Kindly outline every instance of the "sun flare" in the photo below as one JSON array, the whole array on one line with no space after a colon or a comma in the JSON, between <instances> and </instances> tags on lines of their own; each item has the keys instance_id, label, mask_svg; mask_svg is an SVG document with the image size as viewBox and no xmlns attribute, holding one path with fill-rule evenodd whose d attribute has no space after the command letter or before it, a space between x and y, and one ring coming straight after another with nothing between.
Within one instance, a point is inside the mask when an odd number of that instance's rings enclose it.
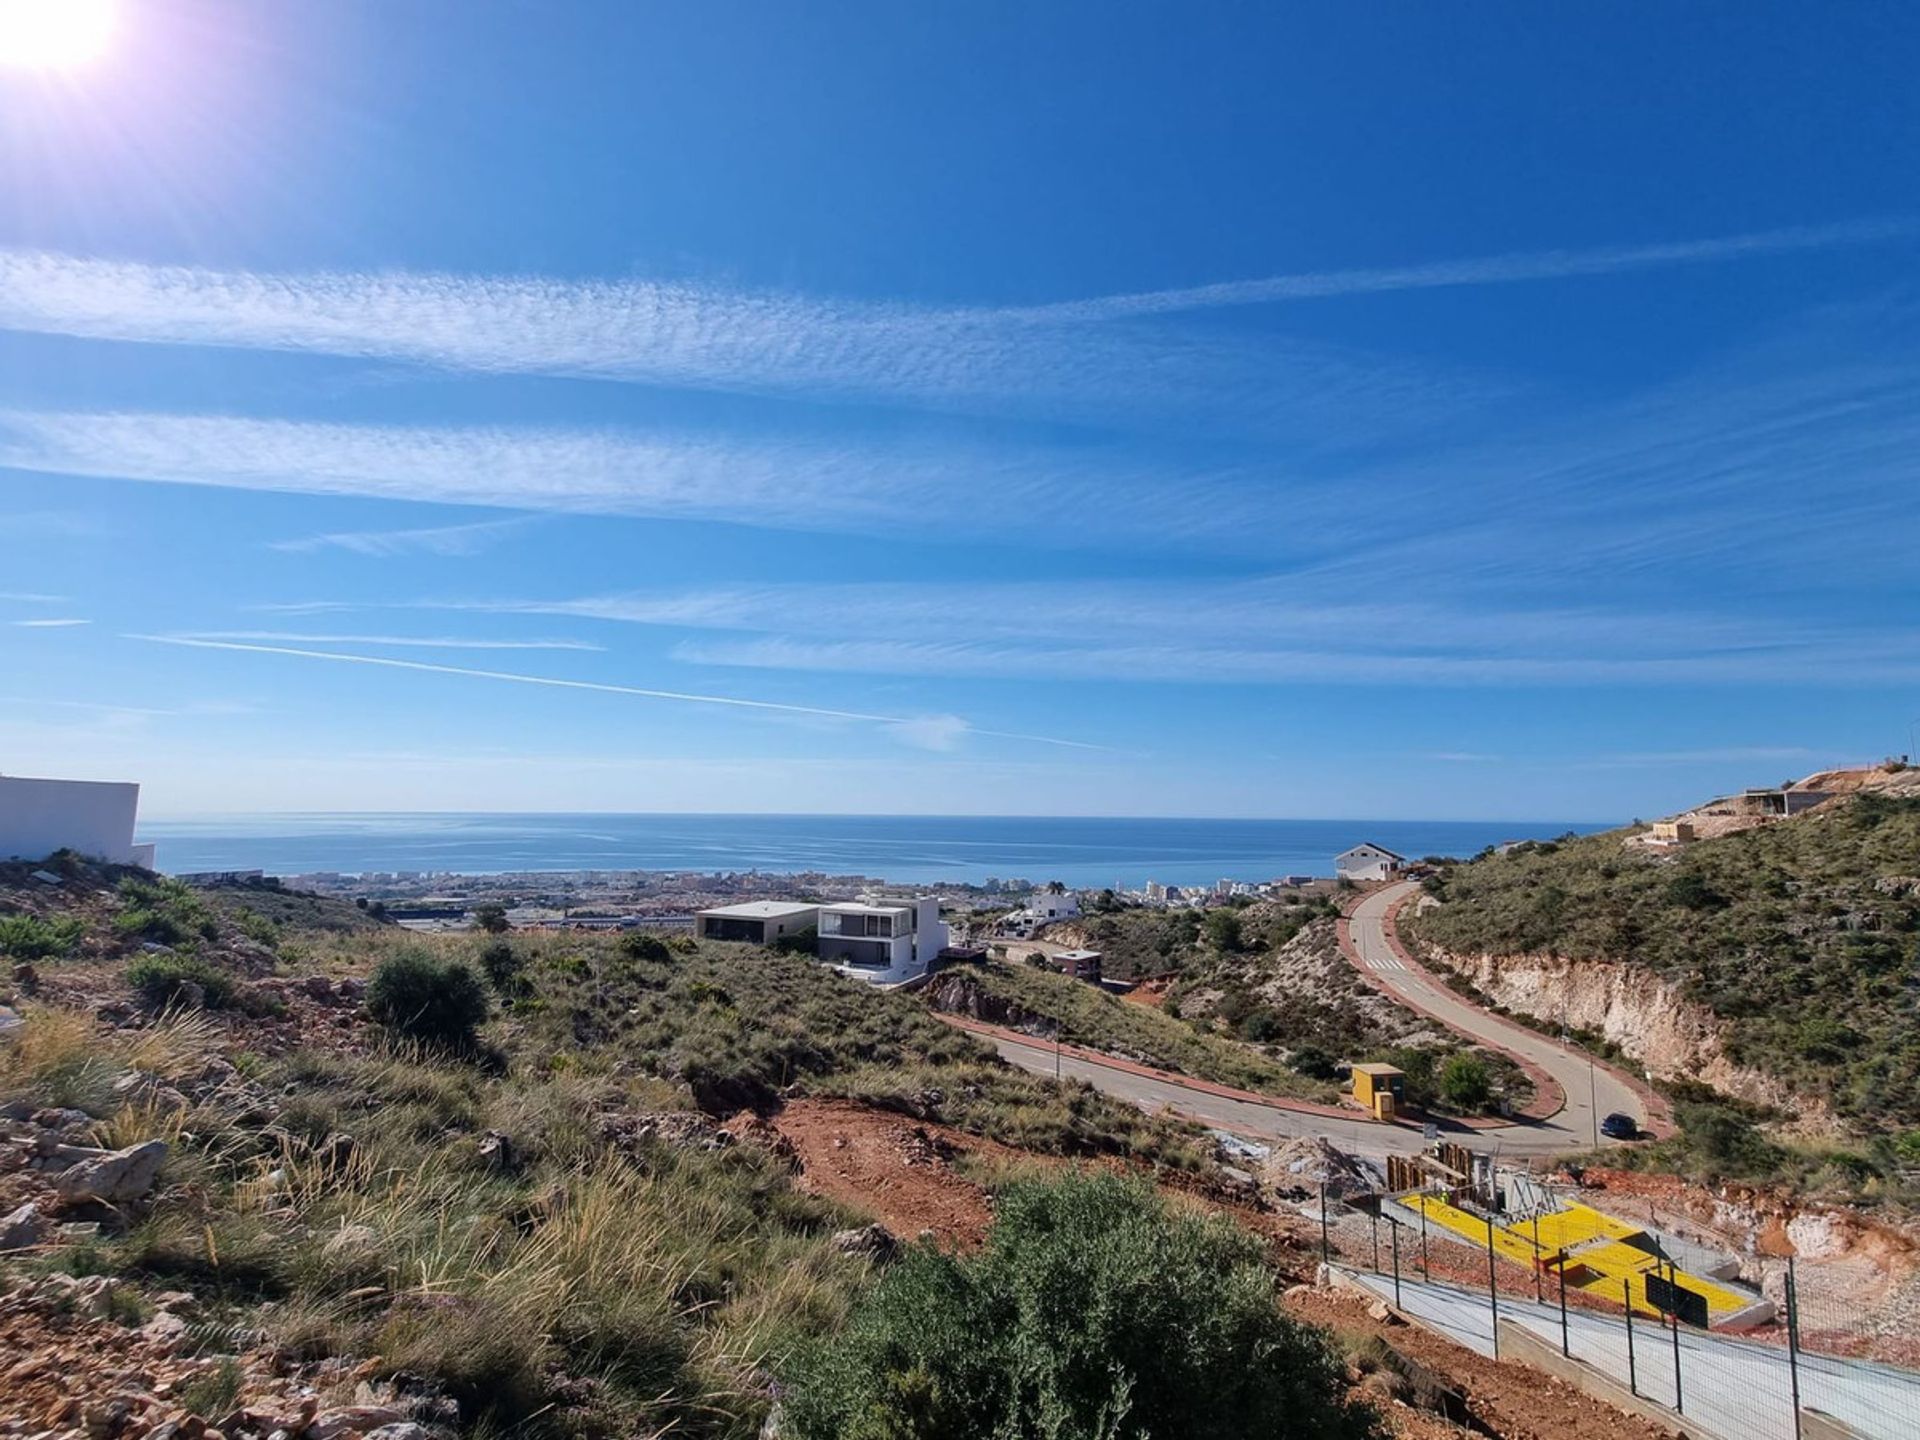
<instances>
[{"instance_id":1,"label":"sun flare","mask_svg":"<svg viewBox=\"0 0 1920 1440\"><path fill-rule=\"evenodd\" d=\"M118 17L118 0L0 0L0 67L39 70L63 70L83 65L100 55L111 40Z\"/></svg>"}]
</instances>

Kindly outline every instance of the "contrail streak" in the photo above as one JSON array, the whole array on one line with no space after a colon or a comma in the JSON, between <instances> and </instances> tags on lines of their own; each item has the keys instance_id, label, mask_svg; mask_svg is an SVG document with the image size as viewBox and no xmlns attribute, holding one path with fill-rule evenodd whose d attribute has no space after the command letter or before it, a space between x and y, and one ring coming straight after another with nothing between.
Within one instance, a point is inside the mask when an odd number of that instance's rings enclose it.
<instances>
[{"instance_id":1,"label":"contrail streak","mask_svg":"<svg viewBox=\"0 0 1920 1440\"><path fill-rule=\"evenodd\" d=\"M1920 219L1896 219L1803 227L1694 240L1583 250L1531 252L1405 266L1303 273L1180 288L1108 296L1000 311L1005 317L1045 321L1095 321L1221 307L1313 299L1404 290L1498 284L1599 275L1671 265L1693 264L1835 247L1899 241L1920 236Z\"/></svg>"},{"instance_id":2,"label":"contrail streak","mask_svg":"<svg viewBox=\"0 0 1920 1440\"><path fill-rule=\"evenodd\" d=\"M365 656L289 647L174 636L133 633L121 638L180 647L275 655L529 685L862 722L907 731L927 725L930 717L893 716L726 696L720 696L488 670L385 657ZM960 721L956 733L1104 752L1112 747L1058 738L977 729Z\"/></svg>"}]
</instances>

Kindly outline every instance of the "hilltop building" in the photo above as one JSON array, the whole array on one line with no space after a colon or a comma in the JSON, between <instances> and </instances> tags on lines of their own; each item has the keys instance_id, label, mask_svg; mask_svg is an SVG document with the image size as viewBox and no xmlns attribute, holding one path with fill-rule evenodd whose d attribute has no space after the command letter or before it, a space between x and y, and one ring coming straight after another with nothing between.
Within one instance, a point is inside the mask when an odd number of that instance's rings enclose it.
<instances>
[{"instance_id":1,"label":"hilltop building","mask_svg":"<svg viewBox=\"0 0 1920 1440\"><path fill-rule=\"evenodd\" d=\"M1406 857L1366 841L1342 853L1335 860L1336 873L1339 878L1357 883L1386 881L1395 878L1407 867Z\"/></svg>"},{"instance_id":2,"label":"hilltop building","mask_svg":"<svg viewBox=\"0 0 1920 1440\"><path fill-rule=\"evenodd\" d=\"M694 920L697 938L765 945L783 938L796 937L817 927L820 907L812 904L772 901L757 901L712 908L698 912Z\"/></svg>"},{"instance_id":3,"label":"hilltop building","mask_svg":"<svg viewBox=\"0 0 1920 1440\"><path fill-rule=\"evenodd\" d=\"M63 848L100 862L154 868L154 845L134 843L140 786L134 784L0 776L0 860L43 860Z\"/></svg>"},{"instance_id":4,"label":"hilltop building","mask_svg":"<svg viewBox=\"0 0 1920 1440\"><path fill-rule=\"evenodd\" d=\"M827 904L818 908L818 958L832 964L843 973L875 983L894 983L920 975L949 943L948 926L940 919L938 899L930 895L909 901Z\"/></svg>"}]
</instances>

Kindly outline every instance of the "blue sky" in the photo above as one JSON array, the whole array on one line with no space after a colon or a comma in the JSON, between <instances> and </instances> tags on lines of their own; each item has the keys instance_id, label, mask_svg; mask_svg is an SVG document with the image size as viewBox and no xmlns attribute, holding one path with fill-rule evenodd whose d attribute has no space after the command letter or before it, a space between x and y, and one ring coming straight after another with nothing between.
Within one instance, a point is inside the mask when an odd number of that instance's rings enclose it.
<instances>
[{"instance_id":1,"label":"blue sky","mask_svg":"<svg viewBox=\"0 0 1920 1440\"><path fill-rule=\"evenodd\" d=\"M124 1L104 52L68 69L0 69L0 770L144 780L150 814L296 809L730 810L1612 819L1671 810L1713 791L1905 750L1920 707L1920 166L1920 13L1898 6L1650 6L816 5Z\"/></svg>"}]
</instances>

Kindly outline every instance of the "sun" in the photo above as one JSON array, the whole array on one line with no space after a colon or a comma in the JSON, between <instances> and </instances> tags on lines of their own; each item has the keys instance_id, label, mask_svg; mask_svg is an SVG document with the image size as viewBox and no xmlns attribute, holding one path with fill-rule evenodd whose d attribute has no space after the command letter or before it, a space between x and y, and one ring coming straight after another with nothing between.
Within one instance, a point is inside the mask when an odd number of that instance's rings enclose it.
<instances>
[{"instance_id":1,"label":"sun","mask_svg":"<svg viewBox=\"0 0 1920 1440\"><path fill-rule=\"evenodd\" d=\"M63 70L86 64L104 51L112 37L118 18L118 0L0 0L0 66L37 70Z\"/></svg>"}]
</instances>

